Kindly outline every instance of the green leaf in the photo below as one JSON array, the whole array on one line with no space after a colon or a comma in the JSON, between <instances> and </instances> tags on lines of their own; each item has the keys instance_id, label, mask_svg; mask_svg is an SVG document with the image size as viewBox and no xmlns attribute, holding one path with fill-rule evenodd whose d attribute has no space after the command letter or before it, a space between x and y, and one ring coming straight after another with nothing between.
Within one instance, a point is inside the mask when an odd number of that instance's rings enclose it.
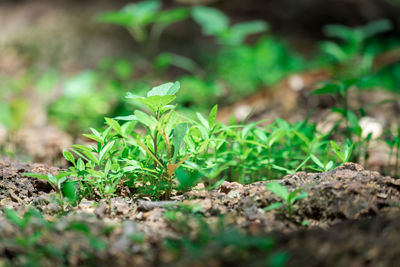
<instances>
[{"instance_id":1,"label":"green leaf","mask_svg":"<svg viewBox=\"0 0 400 267\"><path fill-rule=\"evenodd\" d=\"M197 112L196 114L198 118L202 125L208 129L210 129L210 126L208 122L201 114Z\"/></svg>"},{"instance_id":2,"label":"green leaf","mask_svg":"<svg viewBox=\"0 0 400 267\"><path fill-rule=\"evenodd\" d=\"M24 173L24 176L43 180L50 182L51 182L48 176L48 175L36 173Z\"/></svg>"},{"instance_id":3,"label":"green leaf","mask_svg":"<svg viewBox=\"0 0 400 267\"><path fill-rule=\"evenodd\" d=\"M209 7L201 6L197 6L192 9L192 16L195 21L201 26L204 34L211 35L216 35L220 34L228 29L229 23L229 18L223 13L217 9Z\"/></svg>"},{"instance_id":4,"label":"green leaf","mask_svg":"<svg viewBox=\"0 0 400 267\"><path fill-rule=\"evenodd\" d=\"M323 30L326 36L331 37L339 38L345 41L350 41L353 37L355 33L356 32L352 29L346 26L341 25L337 25L331 24L332 25L328 25L324 26Z\"/></svg>"},{"instance_id":5,"label":"green leaf","mask_svg":"<svg viewBox=\"0 0 400 267\"><path fill-rule=\"evenodd\" d=\"M324 95L326 94L331 95L336 94L340 92L340 86L337 84L329 83L331 84L327 84L321 88L317 89L312 92L313 95Z\"/></svg>"},{"instance_id":6,"label":"green leaf","mask_svg":"<svg viewBox=\"0 0 400 267\"><path fill-rule=\"evenodd\" d=\"M217 114L218 110L218 105L214 105L214 106L211 110L209 114L208 121L209 127L211 127L211 128L215 125L216 121Z\"/></svg>"},{"instance_id":7,"label":"green leaf","mask_svg":"<svg viewBox=\"0 0 400 267\"><path fill-rule=\"evenodd\" d=\"M268 206L264 209L264 211L268 211L280 208L284 205L282 202L276 202Z\"/></svg>"},{"instance_id":8,"label":"green leaf","mask_svg":"<svg viewBox=\"0 0 400 267\"><path fill-rule=\"evenodd\" d=\"M62 184L62 188L61 188L63 196L65 196L68 200L68 202L72 204L74 206L78 204L79 200L79 193L77 183L77 181L73 181L69 180Z\"/></svg>"},{"instance_id":9,"label":"green leaf","mask_svg":"<svg viewBox=\"0 0 400 267\"><path fill-rule=\"evenodd\" d=\"M133 71L132 68L132 64L129 60L125 60L121 59L122 60L119 60L115 63L114 68L115 73L122 79L126 79L130 77L131 77Z\"/></svg>"},{"instance_id":10,"label":"green leaf","mask_svg":"<svg viewBox=\"0 0 400 267\"><path fill-rule=\"evenodd\" d=\"M7 218L11 223L15 225L21 229L24 229L26 225L25 226L24 220L20 217L18 215L16 211L9 209L5 208L4 211L5 214Z\"/></svg>"},{"instance_id":11,"label":"green leaf","mask_svg":"<svg viewBox=\"0 0 400 267\"><path fill-rule=\"evenodd\" d=\"M84 162L80 157L77 161L76 167L78 170L79 171L84 171L85 169L85 164Z\"/></svg>"},{"instance_id":12,"label":"green leaf","mask_svg":"<svg viewBox=\"0 0 400 267\"><path fill-rule=\"evenodd\" d=\"M92 175L97 177L104 178L105 176L106 175L102 172L91 169L86 170Z\"/></svg>"},{"instance_id":13,"label":"green leaf","mask_svg":"<svg viewBox=\"0 0 400 267\"><path fill-rule=\"evenodd\" d=\"M349 123L351 128L354 129L355 129L359 126L359 122L358 118L354 112L350 110L347 110L347 119Z\"/></svg>"},{"instance_id":14,"label":"green leaf","mask_svg":"<svg viewBox=\"0 0 400 267\"><path fill-rule=\"evenodd\" d=\"M153 129L157 126L158 122L157 122L156 118L145 113L139 110L136 110L134 113L138 121L144 125L151 129Z\"/></svg>"},{"instance_id":15,"label":"green leaf","mask_svg":"<svg viewBox=\"0 0 400 267\"><path fill-rule=\"evenodd\" d=\"M315 155L311 154L310 157L315 164L323 170L325 170L325 166L324 165Z\"/></svg>"},{"instance_id":16,"label":"green leaf","mask_svg":"<svg viewBox=\"0 0 400 267\"><path fill-rule=\"evenodd\" d=\"M342 108L338 107L332 107L331 110L333 112L340 114L344 117L346 117L347 109Z\"/></svg>"},{"instance_id":17,"label":"green leaf","mask_svg":"<svg viewBox=\"0 0 400 267\"><path fill-rule=\"evenodd\" d=\"M109 118L106 117L105 119L107 124L115 130L119 135L123 136L123 132L121 127L117 121L113 119Z\"/></svg>"},{"instance_id":18,"label":"green leaf","mask_svg":"<svg viewBox=\"0 0 400 267\"><path fill-rule=\"evenodd\" d=\"M152 22L155 18L155 16L154 16L161 7L161 2L157 0L149 0L140 2L137 3L129 4L122 9L122 11L127 13L131 15L136 23L140 24L145 25Z\"/></svg>"},{"instance_id":19,"label":"green leaf","mask_svg":"<svg viewBox=\"0 0 400 267\"><path fill-rule=\"evenodd\" d=\"M129 27L136 25L137 26L143 26L151 22L155 17L156 12L160 9L161 5L160 1L142 1L144 2L135 3L127 5L122 9L120 11L103 13L96 19L101 22L120 25L122 26Z\"/></svg>"},{"instance_id":20,"label":"green leaf","mask_svg":"<svg viewBox=\"0 0 400 267\"><path fill-rule=\"evenodd\" d=\"M333 161L329 161L326 166L325 169L325 171L328 171L332 169L334 165L334 162Z\"/></svg>"},{"instance_id":21,"label":"green leaf","mask_svg":"<svg viewBox=\"0 0 400 267\"><path fill-rule=\"evenodd\" d=\"M393 28L393 26L390 20L386 19L379 19L381 20L376 20L369 23L365 26L364 25L363 31L365 38L369 38L381 33L389 31Z\"/></svg>"},{"instance_id":22,"label":"green leaf","mask_svg":"<svg viewBox=\"0 0 400 267\"><path fill-rule=\"evenodd\" d=\"M159 96L174 95L178 92L180 87L180 83L177 81L173 83L171 82L167 83L154 87L147 93L147 97L155 96Z\"/></svg>"},{"instance_id":23,"label":"green leaf","mask_svg":"<svg viewBox=\"0 0 400 267\"><path fill-rule=\"evenodd\" d=\"M87 151L91 152L92 150L90 147L82 145L76 144L71 146L71 147L75 148L81 151Z\"/></svg>"},{"instance_id":24,"label":"green leaf","mask_svg":"<svg viewBox=\"0 0 400 267\"><path fill-rule=\"evenodd\" d=\"M287 201L289 197L289 193L285 186L283 186L277 182L273 181L266 184L267 191L268 190L270 191L285 201Z\"/></svg>"},{"instance_id":25,"label":"green leaf","mask_svg":"<svg viewBox=\"0 0 400 267\"><path fill-rule=\"evenodd\" d=\"M134 121L137 120L136 116L134 115L129 115L127 116L120 116L113 118L116 120L130 121Z\"/></svg>"},{"instance_id":26,"label":"green leaf","mask_svg":"<svg viewBox=\"0 0 400 267\"><path fill-rule=\"evenodd\" d=\"M156 111L164 107L170 103L174 100L175 100L176 96L172 95L163 95L165 96L153 95L155 96L150 96L146 98L137 98L136 100L144 104L154 111Z\"/></svg>"},{"instance_id":27,"label":"green leaf","mask_svg":"<svg viewBox=\"0 0 400 267\"><path fill-rule=\"evenodd\" d=\"M106 176L109 172L111 168L111 161L112 160L108 159L106 164L104 168L104 174L106 174Z\"/></svg>"},{"instance_id":28,"label":"green leaf","mask_svg":"<svg viewBox=\"0 0 400 267\"><path fill-rule=\"evenodd\" d=\"M93 140L97 142L102 143L104 142L103 139L95 135L89 134L82 134L83 136L89 139Z\"/></svg>"},{"instance_id":29,"label":"green leaf","mask_svg":"<svg viewBox=\"0 0 400 267\"><path fill-rule=\"evenodd\" d=\"M71 147L78 149L80 153L77 154L83 153L82 154L87 157L87 160L89 160L93 162L98 165L99 164L99 160L96 157L92 152L92 149L88 147L81 145L72 145ZM72 149L70 149L76 153L78 152ZM82 156L81 154L80 156Z\"/></svg>"},{"instance_id":30,"label":"green leaf","mask_svg":"<svg viewBox=\"0 0 400 267\"><path fill-rule=\"evenodd\" d=\"M335 43L326 41L327 42L322 42L320 46L322 51L335 59L336 61L341 62L346 62L347 58L348 60L348 56L347 54L343 49L342 47Z\"/></svg>"},{"instance_id":31,"label":"green leaf","mask_svg":"<svg viewBox=\"0 0 400 267\"><path fill-rule=\"evenodd\" d=\"M188 189L196 185L201 175L197 172L191 172L187 171L181 167L176 170L176 176L179 183L179 188L183 190L186 189Z\"/></svg>"},{"instance_id":32,"label":"green leaf","mask_svg":"<svg viewBox=\"0 0 400 267\"><path fill-rule=\"evenodd\" d=\"M101 15L97 16L97 21L105 23L114 24L123 26L128 27L132 24L133 19L131 15L127 13L123 12L106 12L108 13L99 14Z\"/></svg>"},{"instance_id":33,"label":"green leaf","mask_svg":"<svg viewBox=\"0 0 400 267\"><path fill-rule=\"evenodd\" d=\"M289 202L291 204L295 203L298 200L303 199L308 197L308 193L307 192L303 192L299 194L298 193L297 191L295 196L291 196Z\"/></svg>"},{"instance_id":34,"label":"green leaf","mask_svg":"<svg viewBox=\"0 0 400 267\"><path fill-rule=\"evenodd\" d=\"M231 27L229 33L230 33L228 39L229 44L231 44L235 45L243 43L244 39L249 35L254 34L261 33L267 30L268 28L268 24L264 21L248 21L250 22L246 22L238 23Z\"/></svg>"},{"instance_id":35,"label":"green leaf","mask_svg":"<svg viewBox=\"0 0 400 267\"><path fill-rule=\"evenodd\" d=\"M113 141L105 145L102 149L99 154L99 162L103 162L102 161L106 153L111 149L115 142L116 141Z\"/></svg>"},{"instance_id":36,"label":"green leaf","mask_svg":"<svg viewBox=\"0 0 400 267\"><path fill-rule=\"evenodd\" d=\"M172 141L174 148L173 162L174 162L178 154L183 142L184 137L186 134L188 127L186 123L182 123L182 124L177 125L174 130L173 135Z\"/></svg>"},{"instance_id":37,"label":"green leaf","mask_svg":"<svg viewBox=\"0 0 400 267\"><path fill-rule=\"evenodd\" d=\"M189 15L189 13L187 9L185 8L175 8L175 9L163 11L159 13L155 19L156 22L162 23L166 25L176 22L186 19Z\"/></svg>"}]
</instances>

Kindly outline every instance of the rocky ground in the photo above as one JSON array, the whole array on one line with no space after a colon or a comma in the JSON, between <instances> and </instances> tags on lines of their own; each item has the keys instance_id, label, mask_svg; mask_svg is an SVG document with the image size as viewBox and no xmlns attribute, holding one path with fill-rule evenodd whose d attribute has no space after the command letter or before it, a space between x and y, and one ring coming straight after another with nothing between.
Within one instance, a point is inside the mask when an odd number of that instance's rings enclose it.
<instances>
[{"instance_id":1,"label":"rocky ground","mask_svg":"<svg viewBox=\"0 0 400 267\"><path fill-rule=\"evenodd\" d=\"M363 168L358 164L347 163L329 172L321 173L298 173L284 177L278 181L290 190L301 188L308 193L308 197L299 201L295 206L292 217L279 210L264 212L264 208L280 199L265 189L265 181L247 185L225 182L218 188L206 191L201 183L191 191L175 196L169 201L156 202L151 200L116 197L109 202L83 199L77 207L67 207L64 211L52 200L54 193L48 183L22 176L26 172L56 173L58 169L36 164L22 164L6 160L0 162L0 207L14 209L21 215L28 211L26 227L18 226L7 220L3 211L0 216L0 266L9 264L18 265L35 262L42 266L53 264L85 265L150 266L228 266L280 266L284 262L289 266L396 266L400 258L400 181ZM44 219L30 210L31 206L42 212Z\"/></svg>"}]
</instances>

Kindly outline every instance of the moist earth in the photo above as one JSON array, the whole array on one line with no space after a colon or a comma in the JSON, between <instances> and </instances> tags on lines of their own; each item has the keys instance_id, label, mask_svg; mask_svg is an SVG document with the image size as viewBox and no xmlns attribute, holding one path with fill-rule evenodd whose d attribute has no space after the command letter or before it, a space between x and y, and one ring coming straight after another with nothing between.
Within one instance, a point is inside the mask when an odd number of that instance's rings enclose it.
<instances>
[{"instance_id":1,"label":"moist earth","mask_svg":"<svg viewBox=\"0 0 400 267\"><path fill-rule=\"evenodd\" d=\"M32 207L42 212L46 224L35 217L24 230L7 220L4 211L0 211L0 265L24 265L35 259L42 266L58 264L77 266L93 265L104 266L112 265L119 266L226 266L279 266L284 262L289 266L396 266L400 258L400 181L373 171L369 171L357 164L346 163L329 172L319 173L299 172L276 180L291 191L301 188L308 193L308 197L297 202L291 216L281 210L263 211L267 206L281 200L265 188L266 182L259 182L247 185L224 181L218 188L206 190L204 184L198 184L193 190L173 196L170 201L152 201L148 199L137 199L129 196L97 201L84 199L75 207L67 207L63 210L54 200L55 193L47 182L23 176L25 172L56 173L59 169L39 164L24 164L3 159L0 163L0 207L16 210L21 216ZM38 231L41 237L28 245L21 245L18 238L34 236ZM39 258L31 253L38 252L48 256ZM54 250L49 250L49 244Z\"/></svg>"}]
</instances>

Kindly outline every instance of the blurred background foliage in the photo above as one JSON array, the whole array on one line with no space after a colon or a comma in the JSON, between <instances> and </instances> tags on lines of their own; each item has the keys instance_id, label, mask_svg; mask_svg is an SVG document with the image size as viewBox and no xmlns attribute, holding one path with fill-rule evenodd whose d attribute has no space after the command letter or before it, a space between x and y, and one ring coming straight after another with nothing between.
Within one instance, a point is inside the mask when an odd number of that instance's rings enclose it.
<instances>
[{"instance_id":1,"label":"blurred background foliage","mask_svg":"<svg viewBox=\"0 0 400 267\"><path fill-rule=\"evenodd\" d=\"M377 87L399 92L400 80L400 64L390 60L398 58L400 41L399 35L400 3L394 0L388 1L357 0L350 1L286 0L254 1L223 0L129 1L61 1L56 4L52 1L15 1L7 0L0 3L0 121L0 146L5 153L12 154L19 148L5 145L13 142L18 143L18 133L21 129L42 128L47 125L54 125L62 132L76 138L90 127L102 127L104 116L130 115L134 107L123 99L128 91L139 95L155 85L174 80L180 80L182 89L178 100L187 111L188 117L197 112L204 112L217 103L223 108L255 92L267 89L292 74L317 69L328 70L334 79L362 78L364 88ZM383 61L381 68L375 68L376 56L388 52L390 65Z\"/></svg>"}]
</instances>

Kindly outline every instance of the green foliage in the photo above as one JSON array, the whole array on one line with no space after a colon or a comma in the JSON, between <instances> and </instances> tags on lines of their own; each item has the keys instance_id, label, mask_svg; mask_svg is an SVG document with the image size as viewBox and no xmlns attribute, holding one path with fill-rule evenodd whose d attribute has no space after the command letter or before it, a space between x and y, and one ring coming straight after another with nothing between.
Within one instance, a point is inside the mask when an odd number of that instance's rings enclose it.
<instances>
[{"instance_id":1,"label":"green foliage","mask_svg":"<svg viewBox=\"0 0 400 267\"><path fill-rule=\"evenodd\" d=\"M24 173L24 176L43 180L48 182L52 187L55 191L57 195L57 201L60 206L64 209L64 197L66 197L69 201L72 204L76 203L77 199L77 193L72 184L68 180L67 173L61 172L55 176L51 174L46 174L48 175L43 174L33 173ZM68 158L73 158L72 154L68 151L64 151L64 155Z\"/></svg>"},{"instance_id":2,"label":"green foliage","mask_svg":"<svg viewBox=\"0 0 400 267\"><path fill-rule=\"evenodd\" d=\"M324 27L325 34L329 37L338 39L341 42L325 41L320 44L321 51L327 56L329 62L340 65L336 71L339 76L343 76L347 78L356 77L367 74L371 69L375 57L379 50L374 43L369 42L372 38L380 34L392 30L391 21L384 19L373 21L363 26L351 28L341 25L328 25ZM358 68L353 68L355 64Z\"/></svg>"},{"instance_id":3,"label":"green foliage","mask_svg":"<svg viewBox=\"0 0 400 267\"><path fill-rule=\"evenodd\" d=\"M72 146L71 151L80 157L76 161L70 154L64 153L64 157L74 165L69 169L69 175L79 178L81 191L83 196L94 195L109 198L113 196L124 182L141 192L152 196L168 198L171 192L174 180L175 172L190 155L190 153L182 153L184 145L183 140L187 131L188 124L180 119L173 106L169 104L175 99L175 95L181 85L177 82L155 87L147 93L147 97L141 97L130 94L126 97L141 103L150 110L150 114L137 109L133 115L118 117L114 119L106 118L107 128L101 133L91 128L92 134L86 134L85 137L95 141L97 145L88 147L80 145ZM140 130L134 131L136 126L142 126ZM120 125L119 121L126 121L125 125ZM146 135L140 135L144 129Z\"/></svg>"},{"instance_id":4,"label":"green foliage","mask_svg":"<svg viewBox=\"0 0 400 267\"><path fill-rule=\"evenodd\" d=\"M265 32L268 28L268 24L263 21L254 21L238 23L232 26L229 26L230 22L228 17L223 13L217 9L209 7L201 6L197 6L192 8L192 17L202 28L204 34L208 35L212 35L218 38L219 42L224 45L238 45L242 44L245 39L248 35L257 34Z\"/></svg>"},{"instance_id":5,"label":"green foliage","mask_svg":"<svg viewBox=\"0 0 400 267\"><path fill-rule=\"evenodd\" d=\"M130 4L126 6L119 11L105 13L98 16L98 20L105 23L115 24L127 28L130 33L135 40L140 43L147 41L150 36L153 41L157 40L160 36L165 28L169 25L185 19L188 17L188 11L183 8L178 8L170 10L161 11L161 1L153 0L152 0ZM151 24L152 26L151 31L148 33L147 26Z\"/></svg>"},{"instance_id":6,"label":"green foliage","mask_svg":"<svg viewBox=\"0 0 400 267\"><path fill-rule=\"evenodd\" d=\"M302 122L292 124L280 119L265 128L260 127L257 123L224 125L216 121L218 107L214 106L206 117L197 112L197 120L188 119L176 111L176 106L171 104L175 99L180 86L179 82L158 85L150 90L145 97L130 94L126 97L141 104L143 108L134 111L131 115L105 119L107 127L102 131L91 129L92 133L83 135L94 142L91 146L73 145L69 151L64 151L64 156L72 165L66 175L77 177L82 197L100 197L109 199L120 191L123 186L128 186L134 194L150 196L156 198L169 198L174 189L185 190L196 184L200 178L210 185L218 184L222 179L247 183L275 178L283 174L293 173L300 170L328 170L347 160L352 149L329 151L329 135L321 135L315 130L315 126ZM79 158L75 159L73 153Z\"/></svg>"},{"instance_id":7,"label":"green foliage","mask_svg":"<svg viewBox=\"0 0 400 267\"><path fill-rule=\"evenodd\" d=\"M335 97L337 105L332 108L332 112L340 114L342 118L333 129L339 132L339 135L344 135L347 139L347 147L344 151L345 154L338 153L340 150L333 140L331 144L336 154L340 157L343 162L352 161L360 162L362 159L366 160L368 156L368 148L369 142L373 136L370 132L367 136L363 136L362 129L359 122L360 121L360 117L365 116L365 112L368 106L363 107L358 110L353 110L349 104L348 94L350 89L358 89L358 85L361 81L358 79L352 79L350 80L344 80L337 82L333 82L325 83L323 87L313 91L313 94L318 95L330 95ZM339 126L342 121L345 121L346 128L344 133L340 133L341 128ZM366 148L362 151L360 148L362 147ZM352 154L353 149L355 149L355 153Z\"/></svg>"},{"instance_id":8,"label":"green foliage","mask_svg":"<svg viewBox=\"0 0 400 267\"><path fill-rule=\"evenodd\" d=\"M206 218L199 213L197 206L185 206L181 205L164 213L167 223L181 235L181 237L167 239L165 247L172 255L174 263L184 265L196 263L204 263L210 261L217 260L225 265L230 264L237 264L244 263L250 266L284 266L287 259L287 253L274 252L274 240L266 236L255 236L244 232L226 223L224 217L220 217L217 223L214 224L207 222Z\"/></svg>"},{"instance_id":9,"label":"green foliage","mask_svg":"<svg viewBox=\"0 0 400 267\"><path fill-rule=\"evenodd\" d=\"M257 90L262 86L271 86L283 78L290 73L301 70L305 67L302 59L296 54L290 51L286 44L271 37L267 37L259 39L255 45L243 45L223 48L216 57L215 68L216 78L222 80L231 90L230 98L245 95Z\"/></svg>"},{"instance_id":10,"label":"green foliage","mask_svg":"<svg viewBox=\"0 0 400 267\"><path fill-rule=\"evenodd\" d=\"M270 210L283 208L284 209L288 212L289 217L292 217L293 207L296 201L309 197L308 196L307 192L303 192L302 193L303 189L297 189L292 192L289 192L286 187L277 182L273 181L266 184L266 188L274 194L281 198L283 202L276 202L272 204L265 208L265 212Z\"/></svg>"},{"instance_id":11,"label":"green foliage","mask_svg":"<svg viewBox=\"0 0 400 267\"><path fill-rule=\"evenodd\" d=\"M386 173L389 175L392 175L396 177L400 177L399 160L400 162L400 127L398 127L396 132L394 134L391 130L387 131L386 135L384 138L385 143L387 144L390 150L387 165L387 169ZM392 162L393 158L395 161L394 172L392 172Z\"/></svg>"},{"instance_id":12,"label":"green foliage","mask_svg":"<svg viewBox=\"0 0 400 267\"><path fill-rule=\"evenodd\" d=\"M7 209L3 210L6 218L9 223L14 226L13 231L2 231L0 234L0 245L3 247L12 247L11 257L5 257L2 262L9 266L47 266L51 264L64 265L67 263L71 264L70 260L71 246L79 246L80 250L79 259L89 263L96 252L100 252L107 247L102 237L96 237L92 232L86 223L77 221L66 221L60 219L56 221L49 221L36 209L31 208L20 217L15 210ZM62 242L54 242L58 239L56 237L63 234L68 237L72 234L77 242L66 241Z\"/></svg>"}]
</instances>

